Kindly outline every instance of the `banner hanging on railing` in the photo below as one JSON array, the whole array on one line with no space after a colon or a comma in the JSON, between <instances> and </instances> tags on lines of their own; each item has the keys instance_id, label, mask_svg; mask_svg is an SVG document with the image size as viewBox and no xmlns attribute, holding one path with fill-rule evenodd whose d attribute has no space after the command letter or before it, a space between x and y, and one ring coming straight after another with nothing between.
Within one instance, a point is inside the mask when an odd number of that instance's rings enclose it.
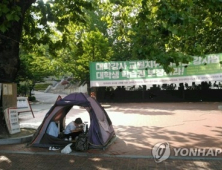
<instances>
[{"instance_id":1,"label":"banner hanging on railing","mask_svg":"<svg viewBox=\"0 0 222 170\"><path fill-rule=\"evenodd\" d=\"M174 68L174 72L168 74L164 71L163 67L158 64L154 61L143 60L133 61L121 61L99 62L90 62L90 87L115 86L126 86L141 85L162 84L166 84L177 83L175 84L183 83L187 83L198 82L198 83L206 81L206 82L211 81L222 81L222 66L220 63L222 60L222 53L219 54L215 54L207 55L205 58L201 57L194 57L194 60L188 64L182 64L178 67L174 64L170 64Z\"/></svg>"}]
</instances>

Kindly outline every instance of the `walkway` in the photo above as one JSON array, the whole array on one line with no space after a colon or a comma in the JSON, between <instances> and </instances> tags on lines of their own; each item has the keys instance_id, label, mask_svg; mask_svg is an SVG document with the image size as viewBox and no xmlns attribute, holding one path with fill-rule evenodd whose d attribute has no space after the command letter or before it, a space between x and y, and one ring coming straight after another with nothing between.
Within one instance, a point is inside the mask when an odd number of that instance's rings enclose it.
<instances>
[{"instance_id":1,"label":"walkway","mask_svg":"<svg viewBox=\"0 0 222 170\"><path fill-rule=\"evenodd\" d=\"M201 102L199 103L126 103L108 103L112 106L106 110L112 121L118 139L104 151L100 150L90 150L84 153L74 152L68 155L61 154L60 151L50 151L45 148L27 148L25 144L7 145L0 146L0 169L10 167L9 169L62 169L128 169L190 169L221 169L222 165L222 153L215 156L210 155L209 157L201 156L196 157L182 156L176 157L173 148L179 148L218 149L222 149L222 144L221 140L222 132L221 124L222 116L222 111L218 109L219 103L215 102L213 103ZM55 101L57 95L51 94L43 94L37 91L36 95L42 100L39 104L32 105L36 118L32 118L32 115L27 113L20 115L20 122L21 126L33 126L38 127L42 120L45 114ZM155 144L160 142L167 142L170 144L171 152L170 158L160 163L155 162L152 155L152 149ZM88 118L85 110L75 106L70 112L68 117L68 121L80 116L86 121Z\"/></svg>"}]
</instances>

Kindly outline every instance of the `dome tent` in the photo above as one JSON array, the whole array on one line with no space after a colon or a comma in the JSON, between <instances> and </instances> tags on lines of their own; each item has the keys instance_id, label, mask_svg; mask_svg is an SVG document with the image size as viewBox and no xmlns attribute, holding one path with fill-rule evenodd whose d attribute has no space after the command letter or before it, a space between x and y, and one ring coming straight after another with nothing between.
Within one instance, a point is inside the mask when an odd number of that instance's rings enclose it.
<instances>
[{"instance_id":1,"label":"dome tent","mask_svg":"<svg viewBox=\"0 0 222 170\"><path fill-rule=\"evenodd\" d=\"M38 128L34 135L32 140L29 144L29 146L38 147L44 147L55 146L62 147L70 143L70 141L66 141L62 139L51 136L46 133L46 131L50 123L54 121L59 122L59 127L63 127L63 123L66 116L72 107L76 105L92 109L85 109L89 112L90 122L89 130L88 134L89 148L98 148L105 149L111 141L111 140L115 138L115 133L113 128L112 123L107 113L103 107L93 98L86 94L80 93L72 93L63 98L63 99L59 96L55 103L46 114L41 124Z\"/></svg>"}]
</instances>

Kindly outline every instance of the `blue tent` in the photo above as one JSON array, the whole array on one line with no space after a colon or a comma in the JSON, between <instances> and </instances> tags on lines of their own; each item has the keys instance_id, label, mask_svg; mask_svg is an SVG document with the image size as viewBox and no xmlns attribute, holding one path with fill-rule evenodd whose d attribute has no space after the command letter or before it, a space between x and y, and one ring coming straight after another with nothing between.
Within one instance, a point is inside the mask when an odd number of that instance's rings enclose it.
<instances>
[{"instance_id":1,"label":"blue tent","mask_svg":"<svg viewBox=\"0 0 222 170\"><path fill-rule=\"evenodd\" d=\"M72 93L61 99L60 95L55 103L47 113L41 124L34 135L32 140L29 145L30 146L40 147L59 146L64 146L70 143L70 142L63 139L57 138L50 135L46 133L46 131L51 121L52 122L58 122L60 127L63 127L63 123L65 118L67 114L74 105L80 106L91 109L85 109L88 111L90 118L90 123L89 130L88 134L89 148L99 148L103 149L107 147L110 142L115 138L115 133L113 128L112 123L107 113L103 107L98 103L98 101L86 94L80 93Z\"/></svg>"}]
</instances>

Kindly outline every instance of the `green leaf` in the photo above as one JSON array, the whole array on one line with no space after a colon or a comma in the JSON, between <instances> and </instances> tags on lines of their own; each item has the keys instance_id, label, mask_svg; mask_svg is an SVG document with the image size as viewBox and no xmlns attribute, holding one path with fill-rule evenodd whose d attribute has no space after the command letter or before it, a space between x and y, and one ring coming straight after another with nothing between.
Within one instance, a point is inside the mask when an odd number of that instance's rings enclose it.
<instances>
[{"instance_id":1,"label":"green leaf","mask_svg":"<svg viewBox=\"0 0 222 170\"><path fill-rule=\"evenodd\" d=\"M14 15L14 20L18 22L20 19L20 18L17 14L15 17Z\"/></svg>"},{"instance_id":2,"label":"green leaf","mask_svg":"<svg viewBox=\"0 0 222 170\"><path fill-rule=\"evenodd\" d=\"M1 8L1 12L5 14L9 12L10 10L5 4L1 4L3 5L0 5Z\"/></svg>"},{"instance_id":3,"label":"green leaf","mask_svg":"<svg viewBox=\"0 0 222 170\"><path fill-rule=\"evenodd\" d=\"M7 27L6 26L2 24L1 26L0 24L0 31L4 33L7 31Z\"/></svg>"},{"instance_id":4,"label":"green leaf","mask_svg":"<svg viewBox=\"0 0 222 170\"><path fill-rule=\"evenodd\" d=\"M13 15L10 13L6 15L7 20L9 21L13 20Z\"/></svg>"}]
</instances>

